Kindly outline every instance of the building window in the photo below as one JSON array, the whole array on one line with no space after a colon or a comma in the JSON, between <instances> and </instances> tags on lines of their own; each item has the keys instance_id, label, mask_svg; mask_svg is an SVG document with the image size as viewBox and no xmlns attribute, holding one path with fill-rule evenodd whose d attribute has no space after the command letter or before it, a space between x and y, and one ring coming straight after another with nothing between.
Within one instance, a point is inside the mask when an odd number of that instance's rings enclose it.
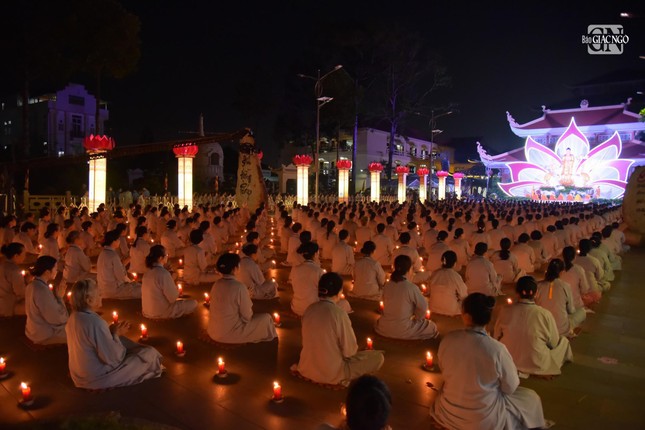
<instances>
[{"instance_id":1,"label":"building window","mask_svg":"<svg viewBox=\"0 0 645 430\"><path fill-rule=\"evenodd\" d=\"M77 96L73 95L69 95L68 100L69 104L74 105L83 106L85 105L85 101L84 97Z\"/></svg>"},{"instance_id":2,"label":"building window","mask_svg":"<svg viewBox=\"0 0 645 430\"><path fill-rule=\"evenodd\" d=\"M408 168L409 168L409 172L410 174L414 174L416 171L416 166L412 165L409 165Z\"/></svg>"},{"instance_id":3,"label":"building window","mask_svg":"<svg viewBox=\"0 0 645 430\"><path fill-rule=\"evenodd\" d=\"M210 164L212 165L219 166L220 164L220 154L215 152L210 155Z\"/></svg>"},{"instance_id":4,"label":"building window","mask_svg":"<svg viewBox=\"0 0 645 430\"><path fill-rule=\"evenodd\" d=\"M82 130L82 117L79 115L72 115L71 120L71 125L70 138L80 138L84 137L84 134Z\"/></svg>"}]
</instances>

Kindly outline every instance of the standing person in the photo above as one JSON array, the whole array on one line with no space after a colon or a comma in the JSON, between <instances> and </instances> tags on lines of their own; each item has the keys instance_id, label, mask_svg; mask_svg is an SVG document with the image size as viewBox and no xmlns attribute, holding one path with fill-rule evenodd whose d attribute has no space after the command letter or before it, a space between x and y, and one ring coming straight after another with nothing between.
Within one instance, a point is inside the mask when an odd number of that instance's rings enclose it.
<instances>
[{"instance_id":1,"label":"standing person","mask_svg":"<svg viewBox=\"0 0 645 430\"><path fill-rule=\"evenodd\" d=\"M317 288L320 300L308 307L302 320L302 348L299 363L291 366L292 370L298 372L305 377L319 383L349 385L350 381L364 374L375 372L380 369L384 362L383 352L374 350L358 351L358 346L351 322L347 314L338 305L343 284L343 280L338 274L331 272L325 274L320 278Z\"/></svg>"},{"instance_id":2,"label":"standing person","mask_svg":"<svg viewBox=\"0 0 645 430\"><path fill-rule=\"evenodd\" d=\"M445 383L430 408L430 414L440 425L452 429L520 429L543 428L554 423L544 421L541 399L533 390L520 387L517 369L507 349L499 342L488 335L484 327L490 322L495 302L495 298L475 292L464 299L462 306L462 319L467 329L454 331L446 335L439 346L438 360Z\"/></svg>"},{"instance_id":3,"label":"standing person","mask_svg":"<svg viewBox=\"0 0 645 430\"><path fill-rule=\"evenodd\" d=\"M57 289L50 289L49 284L56 276L56 259L50 256L42 256L37 259L32 271L33 279L26 288L25 297L25 307L27 318L25 330L25 334L32 343L42 345L66 343L65 325L68 319L68 313L65 305Z\"/></svg>"},{"instance_id":4,"label":"standing person","mask_svg":"<svg viewBox=\"0 0 645 430\"><path fill-rule=\"evenodd\" d=\"M235 279L239 272L240 257L236 254L226 252L217 259L217 270L222 274L222 278L215 282L210 293L211 301L208 326L207 331L210 338L218 342L229 343L254 343L273 340L278 336L270 314L253 314L252 303L245 285Z\"/></svg>"},{"instance_id":5,"label":"standing person","mask_svg":"<svg viewBox=\"0 0 645 430\"><path fill-rule=\"evenodd\" d=\"M389 282L383 287L383 301L384 307L382 316L376 322L375 331L382 336L399 339L432 339L438 335L438 329L434 322L425 318L428 304L418 287L407 279L412 273L412 260L406 255L399 255L394 262L394 269Z\"/></svg>"},{"instance_id":6,"label":"standing person","mask_svg":"<svg viewBox=\"0 0 645 430\"><path fill-rule=\"evenodd\" d=\"M433 273L429 281L430 285L430 310L434 313L451 316L455 316L460 314L460 303L467 295L467 288L459 274L454 269L457 258L453 251L446 251L441 258L443 268Z\"/></svg>"},{"instance_id":7,"label":"standing person","mask_svg":"<svg viewBox=\"0 0 645 430\"><path fill-rule=\"evenodd\" d=\"M538 283L538 290L535 296L535 300L537 304L550 311L556 322L559 334L574 337L579 330L579 327L586 318L586 314L583 308L576 309L574 304L570 286L564 281L560 279L560 275L564 269L564 263L559 259L552 259L548 265L544 280Z\"/></svg>"},{"instance_id":8,"label":"standing person","mask_svg":"<svg viewBox=\"0 0 645 430\"><path fill-rule=\"evenodd\" d=\"M258 246L248 242L242 249L242 257L240 261L240 270L238 276L238 280L244 284L248 290L251 299L267 300L277 297L277 283L272 280L266 280L257 261L259 253Z\"/></svg>"},{"instance_id":9,"label":"standing person","mask_svg":"<svg viewBox=\"0 0 645 430\"><path fill-rule=\"evenodd\" d=\"M360 252L363 254L363 258L358 259L355 264L354 271L354 282L352 291L348 294L354 297L372 300L381 300L382 291L386 278L385 273L380 263L371 257L377 247L372 241L368 240L363 245Z\"/></svg>"},{"instance_id":10,"label":"standing person","mask_svg":"<svg viewBox=\"0 0 645 430\"><path fill-rule=\"evenodd\" d=\"M531 375L552 376L561 374L561 368L565 362L572 360L573 356L569 342L567 338L559 334L555 320L550 312L535 303L534 298L538 287L533 277L526 276L519 279L516 285L516 291L519 297L519 301L509 306L503 306L496 321L494 332L494 337L505 345L513 359L515 365L520 373L520 377L527 377Z\"/></svg>"},{"instance_id":11,"label":"standing person","mask_svg":"<svg viewBox=\"0 0 645 430\"><path fill-rule=\"evenodd\" d=\"M168 255L165 249L162 245L154 245L145 259L145 263L148 269L143 276L142 283L142 313L144 317L158 319L169 319L178 318L191 313L197 308L197 301L192 299L180 299L178 289L170 273L164 266L168 260Z\"/></svg>"},{"instance_id":12,"label":"standing person","mask_svg":"<svg viewBox=\"0 0 645 430\"><path fill-rule=\"evenodd\" d=\"M25 314L25 305L26 275L22 275L19 265L23 263L26 257L26 253L23 245L19 243L13 242L2 246L0 252L4 255L5 259L0 262L0 317L8 317Z\"/></svg>"},{"instance_id":13,"label":"standing person","mask_svg":"<svg viewBox=\"0 0 645 430\"><path fill-rule=\"evenodd\" d=\"M493 264L484 256L488 250L487 243L480 242L475 245L475 250L474 255L468 264L465 271L465 282L469 294L476 292L493 296L501 295L501 275L498 275Z\"/></svg>"},{"instance_id":14,"label":"standing person","mask_svg":"<svg viewBox=\"0 0 645 430\"><path fill-rule=\"evenodd\" d=\"M145 380L161 376L163 368L161 364L162 355L153 347L135 343L123 336L130 328L130 322L120 321L115 324L108 325L94 310L98 308L101 300L95 282L91 280L78 281L72 288L71 305L73 310L66 327L68 343L69 367L70 375L76 387L94 390L138 384Z\"/></svg>"},{"instance_id":15,"label":"standing person","mask_svg":"<svg viewBox=\"0 0 645 430\"><path fill-rule=\"evenodd\" d=\"M125 268L117 251L120 244L120 232L116 230L111 230L104 235L103 249L97 260L97 282L101 298L124 299L141 298L141 284L134 282L129 278Z\"/></svg>"}]
</instances>

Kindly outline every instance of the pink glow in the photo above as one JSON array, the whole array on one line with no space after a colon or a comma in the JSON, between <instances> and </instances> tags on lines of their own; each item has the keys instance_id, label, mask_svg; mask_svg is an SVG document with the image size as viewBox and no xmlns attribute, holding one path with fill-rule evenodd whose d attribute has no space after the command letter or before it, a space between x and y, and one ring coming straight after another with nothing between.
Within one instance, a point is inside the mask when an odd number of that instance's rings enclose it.
<instances>
[{"instance_id":1,"label":"pink glow","mask_svg":"<svg viewBox=\"0 0 645 430\"><path fill-rule=\"evenodd\" d=\"M437 177L445 177L449 176L449 172L443 171L438 171L437 173Z\"/></svg>"},{"instance_id":2,"label":"pink glow","mask_svg":"<svg viewBox=\"0 0 645 430\"><path fill-rule=\"evenodd\" d=\"M352 162L349 160L338 160L336 163L336 167L339 169L351 169L352 165Z\"/></svg>"},{"instance_id":3,"label":"pink glow","mask_svg":"<svg viewBox=\"0 0 645 430\"><path fill-rule=\"evenodd\" d=\"M296 166L301 165L306 165L306 166L310 165L313 161L312 157L308 155L297 155L293 157L293 162Z\"/></svg>"},{"instance_id":4,"label":"pink glow","mask_svg":"<svg viewBox=\"0 0 645 430\"><path fill-rule=\"evenodd\" d=\"M176 156L181 157L193 157L197 154L198 150L198 149L197 145L192 144L188 143L190 144L181 144L183 145L173 147L173 152Z\"/></svg>"},{"instance_id":5,"label":"pink glow","mask_svg":"<svg viewBox=\"0 0 645 430\"><path fill-rule=\"evenodd\" d=\"M421 168L417 169L417 175L422 176L428 175L429 171L429 169L425 168Z\"/></svg>"},{"instance_id":6,"label":"pink glow","mask_svg":"<svg viewBox=\"0 0 645 430\"><path fill-rule=\"evenodd\" d=\"M409 172L409 168L406 166L397 166L395 170L397 174L408 174Z\"/></svg>"},{"instance_id":7,"label":"pink glow","mask_svg":"<svg viewBox=\"0 0 645 430\"><path fill-rule=\"evenodd\" d=\"M105 135L101 136L93 134L84 138L84 147L88 152L108 151L114 149L115 145L114 139Z\"/></svg>"},{"instance_id":8,"label":"pink glow","mask_svg":"<svg viewBox=\"0 0 645 430\"><path fill-rule=\"evenodd\" d=\"M368 170L371 172L379 172L383 171L383 167L384 168L382 164L377 162L373 162L368 165Z\"/></svg>"}]
</instances>

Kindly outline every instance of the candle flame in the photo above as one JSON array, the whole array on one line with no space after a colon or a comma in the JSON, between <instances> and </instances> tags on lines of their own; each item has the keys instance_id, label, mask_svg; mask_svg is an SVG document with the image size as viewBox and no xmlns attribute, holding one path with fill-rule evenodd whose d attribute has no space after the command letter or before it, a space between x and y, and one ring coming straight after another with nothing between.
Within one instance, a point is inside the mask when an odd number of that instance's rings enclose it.
<instances>
[{"instance_id":1,"label":"candle flame","mask_svg":"<svg viewBox=\"0 0 645 430\"><path fill-rule=\"evenodd\" d=\"M278 319L279 318L279 314L276 312L273 314L274 318L274 319Z\"/></svg>"},{"instance_id":2,"label":"candle flame","mask_svg":"<svg viewBox=\"0 0 645 430\"><path fill-rule=\"evenodd\" d=\"M510 306L513 302L514 301L510 298L509 299L508 297L507 302Z\"/></svg>"},{"instance_id":3,"label":"candle flame","mask_svg":"<svg viewBox=\"0 0 645 430\"><path fill-rule=\"evenodd\" d=\"M220 365L224 364L222 357L218 357L217 361L218 363L218 365Z\"/></svg>"},{"instance_id":4,"label":"candle flame","mask_svg":"<svg viewBox=\"0 0 645 430\"><path fill-rule=\"evenodd\" d=\"M428 359L432 359L433 357L431 352L427 351L426 354L426 358Z\"/></svg>"},{"instance_id":5,"label":"candle flame","mask_svg":"<svg viewBox=\"0 0 645 430\"><path fill-rule=\"evenodd\" d=\"M278 381L274 381L273 384L274 389L279 388L280 388L280 383L279 385Z\"/></svg>"},{"instance_id":6,"label":"candle flame","mask_svg":"<svg viewBox=\"0 0 645 430\"><path fill-rule=\"evenodd\" d=\"M146 326L143 324L142 325L141 323L140 328L142 332L147 330Z\"/></svg>"},{"instance_id":7,"label":"candle flame","mask_svg":"<svg viewBox=\"0 0 645 430\"><path fill-rule=\"evenodd\" d=\"M24 389L22 390L29 388L28 384L24 382L23 381L20 385L21 389Z\"/></svg>"}]
</instances>

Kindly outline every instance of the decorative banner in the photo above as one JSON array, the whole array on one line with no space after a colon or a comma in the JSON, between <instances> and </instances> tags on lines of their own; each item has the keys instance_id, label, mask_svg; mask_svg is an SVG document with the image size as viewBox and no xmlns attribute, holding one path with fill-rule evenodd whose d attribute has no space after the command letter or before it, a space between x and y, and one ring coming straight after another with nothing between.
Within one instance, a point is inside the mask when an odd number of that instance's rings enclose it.
<instances>
[{"instance_id":1,"label":"decorative banner","mask_svg":"<svg viewBox=\"0 0 645 430\"><path fill-rule=\"evenodd\" d=\"M240 140L240 151L238 165L236 196L236 201L239 207L247 206L250 211L254 211L263 203L267 203L267 193L263 178L259 159L255 147L255 140L249 129L249 133Z\"/></svg>"},{"instance_id":2,"label":"decorative banner","mask_svg":"<svg viewBox=\"0 0 645 430\"><path fill-rule=\"evenodd\" d=\"M628 230L625 232L628 243L639 246L645 233L645 166L640 166L635 169L628 182L622 205L623 215L623 220L628 226Z\"/></svg>"},{"instance_id":3,"label":"decorative banner","mask_svg":"<svg viewBox=\"0 0 645 430\"><path fill-rule=\"evenodd\" d=\"M592 149L586 136L578 128L573 117L566 131L560 136L553 150L539 143L529 136L525 144L525 161L507 163L511 177L511 182L498 185L507 195L514 197L526 197L538 200L588 200L592 198L617 199L624 195L630 168L634 161L629 159L621 159L622 143L617 131L612 136Z\"/></svg>"}]
</instances>

